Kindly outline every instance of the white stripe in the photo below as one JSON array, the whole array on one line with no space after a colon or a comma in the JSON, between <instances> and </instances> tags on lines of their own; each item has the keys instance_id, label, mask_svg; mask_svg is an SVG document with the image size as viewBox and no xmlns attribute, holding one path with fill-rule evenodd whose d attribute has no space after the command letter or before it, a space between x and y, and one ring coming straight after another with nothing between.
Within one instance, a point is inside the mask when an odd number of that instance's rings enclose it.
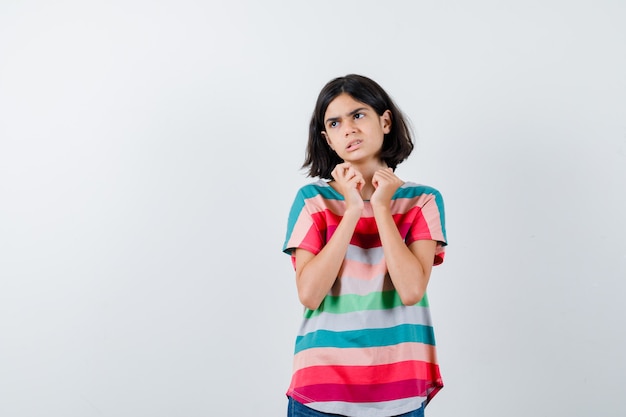
<instances>
[{"instance_id":1,"label":"white stripe","mask_svg":"<svg viewBox=\"0 0 626 417\"><path fill-rule=\"evenodd\" d=\"M332 289L331 294L335 296L353 294L364 296L374 292L380 292L384 291L385 275L380 274L369 280L354 278L343 276L337 280ZM389 290L394 289L390 281L387 289Z\"/></svg>"},{"instance_id":2,"label":"white stripe","mask_svg":"<svg viewBox=\"0 0 626 417\"><path fill-rule=\"evenodd\" d=\"M357 415L360 417L385 417L391 415L400 415L420 408L427 397L414 397L412 398L395 400L391 401L372 403L351 403L335 401L323 402L316 402L305 404L311 408L326 413L331 413L349 416L352 415Z\"/></svg>"},{"instance_id":3,"label":"white stripe","mask_svg":"<svg viewBox=\"0 0 626 417\"><path fill-rule=\"evenodd\" d=\"M381 263L383 259L384 255L382 247L377 247L366 249L358 247L359 246L349 245L346 254L346 259L372 265L377 265Z\"/></svg>"},{"instance_id":4,"label":"white stripe","mask_svg":"<svg viewBox=\"0 0 626 417\"><path fill-rule=\"evenodd\" d=\"M303 336L317 330L344 331L368 329L387 328L396 326L402 324L414 324L432 326L430 312L428 307L414 306L399 306L394 308L385 310L368 310L341 314L323 313L308 319L304 320L298 332L298 336Z\"/></svg>"}]
</instances>

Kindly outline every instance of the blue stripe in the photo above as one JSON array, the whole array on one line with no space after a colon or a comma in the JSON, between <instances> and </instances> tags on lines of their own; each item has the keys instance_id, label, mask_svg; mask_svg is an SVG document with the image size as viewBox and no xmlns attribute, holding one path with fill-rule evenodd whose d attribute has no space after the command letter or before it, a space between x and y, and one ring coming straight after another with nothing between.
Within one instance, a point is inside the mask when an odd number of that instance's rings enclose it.
<instances>
[{"instance_id":1,"label":"blue stripe","mask_svg":"<svg viewBox=\"0 0 626 417\"><path fill-rule=\"evenodd\" d=\"M325 199L330 200L344 200L343 196L332 188L332 187L325 182L321 180L314 183L302 187L301 192L305 199L311 198L320 195Z\"/></svg>"},{"instance_id":2,"label":"blue stripe","mask_svg":"<svg viewBox=\"0 0 626 417\"><path fill-rule=\"evenodd\" d=\"M413 342L435 345L435 341L433 328L430 326L411 324L403 324L391 328L358 330L337 332L325 330L319 330L296 338L295 353L308 349L313 348L333 347L338 348L363 348L395 345L400 343Z\"/></svg>"}]
</instances>

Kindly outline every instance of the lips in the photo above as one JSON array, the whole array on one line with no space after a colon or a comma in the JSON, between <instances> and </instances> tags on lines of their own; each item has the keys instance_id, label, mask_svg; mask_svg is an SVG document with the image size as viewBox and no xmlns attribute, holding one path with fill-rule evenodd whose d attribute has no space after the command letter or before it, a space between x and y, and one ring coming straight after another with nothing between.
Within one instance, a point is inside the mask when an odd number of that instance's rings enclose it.
<instances>
[{"instance_id":1,"label":"lips","mask_svg":"<svg viewBox=\"0 0 626 417\"><path fill-rule=\"evenodd\" d=\"M362 142L363 141L358 139L353 141L349 142L346 148L347 151L351 151L357 149L358 147Z\"/></svg>"}]
</instances>

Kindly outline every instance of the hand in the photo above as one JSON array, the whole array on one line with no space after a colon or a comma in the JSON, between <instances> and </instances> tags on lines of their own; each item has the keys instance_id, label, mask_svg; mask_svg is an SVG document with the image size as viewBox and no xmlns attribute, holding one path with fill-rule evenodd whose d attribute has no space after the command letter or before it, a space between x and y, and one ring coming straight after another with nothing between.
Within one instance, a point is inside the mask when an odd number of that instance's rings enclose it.
<instances>
[{"instance_id":1,"label":"hand","mask_svg":"<svg viewBox=\"0 0 626 417\"><path fill-rule=\"evenodd\" d=\"M362 209L364 204L361 194L361 190L365 184L365 181L361 173L348 162L343 162L345 163L338 164L331 173L332 176L335 181L335 188L343 195L348 209L352 207Z\"/></svg>"},{"instance_id":2,"label":"hand","mask_svg":"<svg viewBox=\"0 0 626 417\"><path fill-rule=\"evenodd\" d=\"M392 197L399 187L403 185L403 181L397 177L391 168L384 168L375 172L372 179L372 185L374 186L375 190L370 200L373 207L380 206L389 208Z\"/></svg>"}]
</instances>

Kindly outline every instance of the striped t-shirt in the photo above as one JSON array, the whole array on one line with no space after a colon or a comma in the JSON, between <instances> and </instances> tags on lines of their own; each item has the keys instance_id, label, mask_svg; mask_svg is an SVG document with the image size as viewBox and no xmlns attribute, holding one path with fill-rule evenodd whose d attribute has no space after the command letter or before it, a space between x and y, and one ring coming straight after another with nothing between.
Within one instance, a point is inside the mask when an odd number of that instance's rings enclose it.
<instances>
[{"instance_id":1,"label":"striped t-shirt","mask_svg":"<svg viewBox=\"0 0 626 417\"><path fill-rule=\"evenodd\" d=\"M427 296L414 306L403 306L389 277L371 205L366 201L335 283L317 310L305 309L303 321L296 339L292 378L287 395L311 408L327 413L359 417L383 417L401 414L417 409L426 404L443 386L437 362L434 336ZM317 254L333 234L345 211L344 197L322 179L300 189L291 208L283 251L291 256L295 268L294 248L301 248ZM407 245L417 240L434 240L438 242L433 265L443 262L446 243L443 200L439 192L431 187L406 182L394 194L391 204L393 218Z\"/></svg>"}]
</instances>

